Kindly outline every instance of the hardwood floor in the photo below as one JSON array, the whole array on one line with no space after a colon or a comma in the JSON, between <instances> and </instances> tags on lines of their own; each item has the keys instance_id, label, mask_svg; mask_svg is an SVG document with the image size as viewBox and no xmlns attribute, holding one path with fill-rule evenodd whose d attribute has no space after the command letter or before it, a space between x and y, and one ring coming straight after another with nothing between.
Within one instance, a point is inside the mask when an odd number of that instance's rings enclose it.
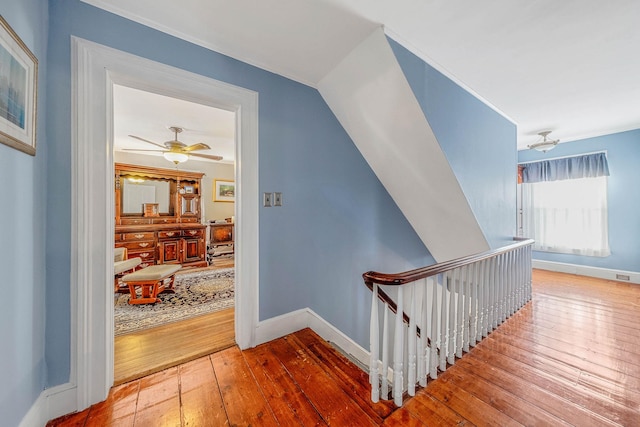
<instances>
[{"instance_id":1,"label":"hardwood floor","mask_svg":"<svg viewBox=\"0 0 640 427\"><path fill-rule=\"evenodd\" d=\"M224 310L192 318L184 321L176 322L128 334L115 337L114 344L114 386L143 377L162 370L235 345L234 314L234 308ZM234 257L216 257L210 267L185 270L186 273L204 270L234 267Z\"/></svg>"},{"instance_id":2,"label":"hardwood floor","mask_svg":"<svg viewBox=\"0 0 640 427\"><path fill-rule=\"evenodd\" d=\"M224 310L165 325L115 337L114 344L114 386L137 379L162 370L235 345L234 316L234 307Z\"/></svg>"},{"instance_id":3,"label":"hardwood floor","mask_svg":"<svg viewBox=\"0 0 640 427\"><path fill-rule=\"evenodd\" d=\"M88 409L50 422L50 426L112 426L323 425L350 426L383 425L395 426L476 425L517 426L521 425L640 426L640 286L558 273L534 271L534 299L445 372L397 409L388 400L374 405L369 400L368 376L308 329L245 351L233 347L113 388L107 400Z\"/></svg>"}]
</instances>

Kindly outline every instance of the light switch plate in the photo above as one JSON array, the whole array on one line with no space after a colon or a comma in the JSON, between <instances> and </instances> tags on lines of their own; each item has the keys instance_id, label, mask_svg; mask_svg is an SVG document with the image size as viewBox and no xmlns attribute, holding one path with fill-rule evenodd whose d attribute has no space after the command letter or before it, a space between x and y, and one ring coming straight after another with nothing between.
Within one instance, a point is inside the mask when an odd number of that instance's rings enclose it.
<instances>
[{"instance_id":1,"label":"light switch plate","mask_svg":"<svg viewBox=\"0 0 640 427\"><path fill-rule=\"evenodd\" d=\"M280 192L274 192L273 195L273 205L276 206L282 206L282 193Z\"/></svg>"},{"instance_id":2,"label":"light switch plate","mask_svg":"<svg viewBox=\"0 0 640 427\"><path fill-rule=\"evenodd\" d=\"M263 206L266 207L271 207L272 205L272 193L268 193L267 192L263 193Z\"/></svg>"}]
</instances>

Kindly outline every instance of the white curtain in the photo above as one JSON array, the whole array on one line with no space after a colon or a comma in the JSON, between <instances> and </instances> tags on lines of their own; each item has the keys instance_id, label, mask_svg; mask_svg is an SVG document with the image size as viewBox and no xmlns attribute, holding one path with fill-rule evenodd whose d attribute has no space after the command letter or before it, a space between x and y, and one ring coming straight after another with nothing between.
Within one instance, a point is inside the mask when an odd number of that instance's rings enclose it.
<instances>
[{"instance_id":1,"label":"white curtain","mask_svg":"<svg viewBox=\"0 0 640 427\"><path fill-rule=\"evenodd\" d=\"M610 255L608 238L607 195L607 176L529 183L523 183L523 227L524 235L535 239L534 249L544 251L604 257Z\"/></svg>"}]
</instances>

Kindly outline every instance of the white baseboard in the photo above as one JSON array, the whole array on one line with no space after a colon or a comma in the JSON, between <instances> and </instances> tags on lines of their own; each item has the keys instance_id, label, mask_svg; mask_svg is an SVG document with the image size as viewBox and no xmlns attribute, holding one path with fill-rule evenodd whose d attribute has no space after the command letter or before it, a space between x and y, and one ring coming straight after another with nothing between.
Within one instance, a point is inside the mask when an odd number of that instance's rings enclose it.
<instances>
[{"instance_id":1,"label":"white baseboard","mask_svg":"<svg viewBox=\"0 0 640 427\"><path fill-rule=\"evenodd\" d=\"M369 352L309 308L305 308L259 322L256 331L256 345L267 342L308 327L310 328L326 341L334 343L344 351L352 356L366 366L369 366Z\"/></svg>"},{"instance_id":2,"label":"white baseboard","mask_svg":"<svg viewBox=\"0 0 640 427\"><path fill-rule=\"evenodd\" d=\"M607 269L603 268L580 265L533 259L532 262L533 268L586 276L629 283L640 284L640 272L636 272L620 270ZM629 278L629 280L620 279L620 276L625 276Z\"/></svg>"},{"instance_id":3,"label":"white baseboard","mask_svg":"<svg viewBox=\"0 0 640 427\"><path fill-rule=\"evenodd\" d=\"M24 417L19 425L21 427L29 427L44 426L49 420L57 418L77 410L77 388L75 384L67 383L43 390L38 398Z\"/></svg>"}]
</instances>

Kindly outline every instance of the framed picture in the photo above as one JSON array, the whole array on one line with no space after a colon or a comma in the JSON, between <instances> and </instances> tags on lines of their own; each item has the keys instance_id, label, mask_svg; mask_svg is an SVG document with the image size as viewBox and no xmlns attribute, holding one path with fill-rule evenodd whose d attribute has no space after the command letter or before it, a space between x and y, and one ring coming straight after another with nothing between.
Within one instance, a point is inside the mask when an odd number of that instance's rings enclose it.
<instances>
[{"instance_id":1,"label":"framed picture","mask_svg":"<svg viewBox=\"0 0 640 427\"><path fill-rule=\"evenodd\" d=\"M214 179L214 202L234 202L235 198L235 182L230 180L222 180Z\"/></svg>"},{"instance_id":2,"label":"framed picture","mask_svg":"<svg viewBox=\"0 0 640 427\"><path fill-rule=\"evenodd\" d=\"M35 155L36 151L37 76L37 59L1 15L0 18L0 142L31 155Z\"/></svg>"}]
</instances>

